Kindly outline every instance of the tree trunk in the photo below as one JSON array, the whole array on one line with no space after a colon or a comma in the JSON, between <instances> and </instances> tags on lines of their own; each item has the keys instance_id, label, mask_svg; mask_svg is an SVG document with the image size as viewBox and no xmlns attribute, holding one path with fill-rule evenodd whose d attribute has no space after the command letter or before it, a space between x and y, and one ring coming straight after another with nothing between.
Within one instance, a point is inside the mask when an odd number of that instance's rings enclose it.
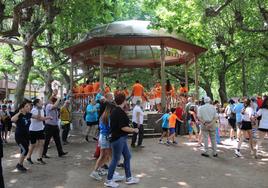
<instances>
[{"instance_id":1,"label":"tree trunk","mask_svg":"<svg viewBox=\"0 0 268 188\"><path fill-rule=\"evenodd\" d=\"M226 77L225 79L226 73L224 69L222 72L221 70L218 74L219 84L220 86L218 90L221 101L222 104L226 103L228 101L227 97L226 88Z\"/></svg>"},{"instance_id":2,"label":"tree trunk","mask_svg":"<svg viewBox=\"0 0 268 188\"><path fill-rule=\"evenodd\" d=\"M32 47L26 46L24 46L23 49L23 63L22 63L20 72L19 77L17 84L15 95L15 108L17 108L19 104L21 104L24 99L24 94L27 83L28 78L30 70L33 65L34 64L33 59L32 53L33 51Z\"/></svg>"},{"instance_id":3,"label":"tree trunk","mask_svg":"<svg viewBox=\"0 0 268 188\"><path fill-rule=\"evenodd\" d=\"M243 88L242 86L242 92L243 96L247 96L247 87L246 72L246 64L244 59L243 57L241 61L242 65L242 84Z\"/></svg>"},{"instance_id":4,"label":"tree trunk","mask_svg":"<svg viewBox=\"0 0 268 188\"><path fill-rule=\"evenodd\" d=\"M32 80L29 80L29 97L31 100L32 96Z\"/></svg>"},{"instance_id":5,"label":"tree trunk","mask_svg":"<svg viewBox=\"0 0 268 188\"><path fill-rule=\"evenodd\" d=\"M206 82L205 84L200 83L200 85L206 92L207 96L211 98L212 102L214 100L213 97L212 91L211 88L211 84L210 84Z\"/></svg>"},{"instance_id":6,"label":"tree trunk","mask_svg":"<svg viewBox=\"0 0 268 188\"><path fill-rule=\"evenodd\" d=\"M52 94L53 90L52 92L52 84L53 80L52 76L52 72L53 71L49 70L46 72L45 79L45 85L44 98L45 102L47 102L49 98Z\"/></svg>"},{"instance_id":7,"label":"tree trunk","mask_svg":"<svg viewBox=\"0 0 268 188\"><path fill-rule=\"evenodd\" d=\"M5 71L4 75L5 83L5 97L8 101L9 99L9 94L8 81L8 75Z\"/></svg>"}]
</instances>

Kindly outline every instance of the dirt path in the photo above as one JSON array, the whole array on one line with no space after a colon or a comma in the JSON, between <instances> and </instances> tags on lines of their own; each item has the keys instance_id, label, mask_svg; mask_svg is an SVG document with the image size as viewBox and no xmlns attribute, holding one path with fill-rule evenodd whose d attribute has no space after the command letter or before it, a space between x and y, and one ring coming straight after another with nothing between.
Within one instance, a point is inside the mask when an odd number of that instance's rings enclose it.
<instances>
[{"instance_id":1,"label":"dirt path","mask_svg":"<svg viewBox=\"0 0 268 188\"><path fill-rule=\"evenodd\" d=\"M168 146L157 143L157 139L145 139L144 144L147 147L143 149L134 149L132 152L132 160L131 164L133 174L141 178L141 183L130 187L144 188L174 188L178 187L187 188L252 188L268 188L268 180L267 176L268 172L268 153L262 153L262 157L256 160L251 157L248 151L241 150L245 158L235 158L233 152L233 146L223 145L219 146L219 158L205 158L200 156L201 151L200 148L196 147L196 143L188 143L185 138L180 137L178 146ZM64 146L64 150L69 152L68 156L61 158L57 157L56 148L52 145L47 154L53 158L46 159L47 165L40 165L36 164L32 165L25 163L25 166L29 169L27 173L20 173L15 170L18 154L18 147L13 143L5 144L4 151L3 169L6 187L19 188L96 188L103 187L103 183L92 180L89 176L95 162L94 160L90 159L94 149L95 142L87 143L82 139L80 135L73 135L70 140L72 144ZM120 183L120 187L124 188L130 186ZM122 175L124 170L118 170ZM37 159L34 155L33 160ZM268 148L267 144L264 148Z\"/></svg>"}]
</instances>

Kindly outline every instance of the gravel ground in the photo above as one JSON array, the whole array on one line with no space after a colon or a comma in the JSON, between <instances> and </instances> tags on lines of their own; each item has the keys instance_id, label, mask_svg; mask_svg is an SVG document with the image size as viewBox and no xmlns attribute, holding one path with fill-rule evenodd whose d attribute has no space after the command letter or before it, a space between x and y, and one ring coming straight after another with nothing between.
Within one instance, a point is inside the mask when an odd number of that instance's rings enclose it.
<instances>
[{"instance_id":1,"label":"gravel ground","mask_svg":"<svg viewBox=\"0 0 268 188\"><path fill-rule=\"evenodd\" d=\"M247 145L243 145L242 154L243 158L236 158L234 155L234 148L235 142L231 143L225 140L223 145L219 145L219 158L212 157L206 158L201 156L202 148L197 147L197 143L191 142L187 142L187 137L178 137L179 145L169 146L162 144L158 144L157 138L144 139L145 148L141 149L133 148L132 153L131 167L133 175L141 178L140 184L129 186L124 184L124 182L120 183L120 187L151 188L175 188L179 187L186 188L268 188L268 180L267 176L268 172L268 154L263 151L258 158L254 160L247 149ZM30 165L25 161L25 165L28 169L28 173L20 173L14 169L18 160L18 148L12 138L10 142L4 146L3 170L6 187L19 188L96 188L103 187L103 182L98 182L90 178L89 175L96 161L91 157L94 151L95 145L93 141L89 143L85 142L80 134L76 134L72 133L70 140L71 144L64 146L64 150L69 152L67 156L62 158L57 157L56 148L52 143L48 153L52 158L46 159L47 165L42 165L36 164ZM123 169L118 169L119 174L124 174ZM263 144L266 150L268 144ZM35 154L32 161L36 160Z\"/></svg>"}]
</instances>

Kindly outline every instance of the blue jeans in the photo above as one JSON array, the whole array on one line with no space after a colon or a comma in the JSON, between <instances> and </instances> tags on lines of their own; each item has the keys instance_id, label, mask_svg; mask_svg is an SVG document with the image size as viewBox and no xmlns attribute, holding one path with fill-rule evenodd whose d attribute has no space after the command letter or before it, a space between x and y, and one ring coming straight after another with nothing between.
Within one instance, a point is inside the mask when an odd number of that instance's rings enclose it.
<instances>
[{"instance_id":1,"label":"blue jeans","mask_svg":"<svg viewBox=\"0 0 268 188\"><path fill-rule=\"evenodd\" d=\"M117 140L111 143L112 153L112 160L109 166L108 174L107 178L108 180L112 180L114 172L118 163L120 159L121 154L123 154L124 160L124 165L126 178L127 178L131 177L130 162L131 156L127 143L127 136L123 136L125 137L121 137Z\"/></svg>"},{"instance_id":2,"label":"blue jeans","mask_svg":"<svg viewBox=\"0 0 268 188\"><path fill-rule=\"evenodd\" d=\"M220 128L216 127L216 140L217 144L220 144L220 138L219 129Z\"/></svg>"}]
</instances>

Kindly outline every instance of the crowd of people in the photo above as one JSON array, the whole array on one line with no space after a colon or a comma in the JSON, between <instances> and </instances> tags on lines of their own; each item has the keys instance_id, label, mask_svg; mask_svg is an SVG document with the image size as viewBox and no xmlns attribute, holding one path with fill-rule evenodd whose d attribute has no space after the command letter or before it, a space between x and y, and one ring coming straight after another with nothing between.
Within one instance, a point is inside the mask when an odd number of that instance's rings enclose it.
<instances>
[{"instance_id":1,"label":"crowd of people","mask_svg":"<svg viewBox=\"0 0 268 188\"><path fill-rule=\"evenodd\" d=\"M198 142L199 147L205 145L205 152L201 155L209 158L208 149L208 139L211 143L214 157L218 157L217 150L217 144L222 144L221 137L230 137L228 141L236 146L235 154L237 157L241 157L240 149L243 141L248 142L251 154L257 159L259 149L263 141L265 136L268 132L268 99L267 95L262 97L254 97L250 98L244 97L240 99L230 99L228 103L222 105L217 101L211 101L210 97L205 97L200 101L194 101L192 97L188 97L188 102L183 108L181 103L179 102L176 108L167 109L166 113L158 120L155 122L158 123L162 119L162 135L159 140L159 143L172 144L178 144L174 139L174 127L177 127L178 132L182 127L182 122L185 122L189 136L189 142ZM176 126L174 126L174 118L176 121ZM165 142L162 141L166 138Z\"/></svg>"},{"instance_id":2,"label":"crowd of people","mask_svg":"<svg viewBox=\"0 0 268 188\"><path fill-rule=\"evenodd\" d=\"M139 183L139 179L134 177L131 172L131 154L127 142L128 134L133 134L131 143L131 147L144 147L143 142L144 126L143 128L144 114L144 110L162 112L161 100L162 88L158 81L149 92L145 92L143 85L137 80L133 86L130 93L125 86L121 91L118 87L113 93L107 84L103 92L97 83L92 84L83 85L83 87L88 89L86 93L82 88L74 94L73 100L79 103L81 95L86 102L83 106L84 120L86 123L85 140L89 143L90 137L97 142L95 156L97 160L93 170L89 175L97 181L103 180L103 176L107 176L104 185L108 187L119 187L118 181L124 180L128 184L134 184ZM159 143L168 145L177 144L176 136L182 133L184 126L188 129L183 133L188 133L190 142L197 142L200 147L204 145L204 151L201 155L205 157L209 157L209 142L210 140L213 152L213 157L218 157L217 148L217 144L221 144L221 137L230 137L230 141L235 141L236 147L235 154L238 158L242 156L240 151L242 142L245 141L249 143L251 153L256 158L260 147L268 130L268 96L253 98L230 99L228 104L221 104L217 101L212 101L208 96L199 101L188 95L188 90L183 82L177 92L168 79L165 90L167 98L166 112L155 123L162 121L162 127L163 133L159 139ZM46 164L45 158L50 158L47 154L49 146L52 136L56 146L58 156L61 157L67 154L63 149L62 144L69 144L68 137L71 124L71 115L69 98L67 95L63 100L57 97L57 90L54 90L52 95L45 105L42 100L36 99L32 101L25 100L15 111L11 104L2 104L0 113L1 137L4 143L8 143L8 137L12 128L12 124L16 124L15 136L15 140L20 149L20 157L16 167L18 171L25 172L28 170L23 165L25 158L28 163L32 164L36 163L32 159L32 155L35 149L38 157L35 161L41 164ZM125 170L125 176L121 175L116 171L116 167L120 164L121 155L123 155L123 166ZM128 115L130 109L132 112L132 120L130 120ZM60 136L60 126L63 130ZM91 89L86 88L90 86Z\"/></svg>"}]
</instances>

